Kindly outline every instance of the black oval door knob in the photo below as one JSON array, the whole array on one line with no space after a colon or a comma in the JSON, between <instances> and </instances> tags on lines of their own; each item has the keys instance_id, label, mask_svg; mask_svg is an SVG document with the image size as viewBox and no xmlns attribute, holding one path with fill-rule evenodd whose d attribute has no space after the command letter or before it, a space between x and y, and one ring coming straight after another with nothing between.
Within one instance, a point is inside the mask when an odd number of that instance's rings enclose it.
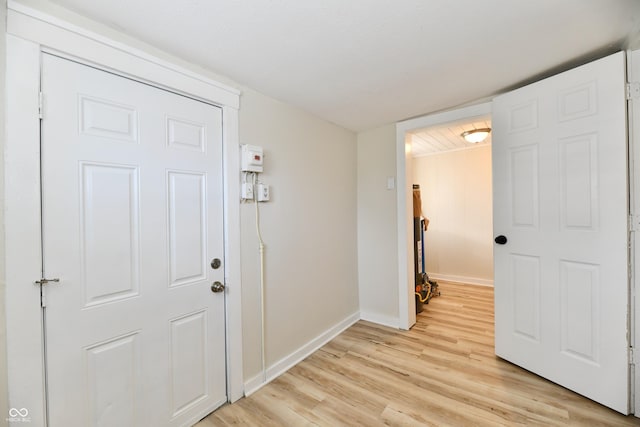
<instances>
[{"instance_id":1,"label":"black oval door knob","mask_svg":"<svg viewBox=\"0 0 640 427\"><path fill-rule=\"evenodd\" d=\"M495 243L502 245L506 244L507 242L507 237L503 235L499 235L494 239Z\"/></svg>"}]
</instances>

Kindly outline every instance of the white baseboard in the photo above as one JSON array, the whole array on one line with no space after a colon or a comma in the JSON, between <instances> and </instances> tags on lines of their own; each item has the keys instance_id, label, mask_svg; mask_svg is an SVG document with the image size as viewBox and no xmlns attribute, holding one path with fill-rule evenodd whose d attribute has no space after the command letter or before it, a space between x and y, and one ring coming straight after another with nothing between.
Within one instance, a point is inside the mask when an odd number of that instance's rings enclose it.
<instances>
[{"instance_id":1,"label":"white baseboard","mask_svg":"<svg viewBox=\"0 0 640 427\"><path fill-rule=\"evenodd\" d=\"M267 381L263 381L264 379L261 371L259 374L251 378L244 383L244 396L248 396L252 394L263 386L267 384Z\"/></svg>"},{"instance_id":2,"label":"white baseboard","mask_svg":"<svg viewBox=\"0 0 640 427\"><path fill-rule=\"evenodd\" d=\"M451 282L467 284L493 287L495 282L491 279L486 279L470 277L463 276L449 275L429 272L428 275L431 280L439 280Z\"/></svg>"},{"instance_id":3,"label":"white baseboard","mask_svg":"<svg viewBox=\"0 0 640 427\"><path fill-rule=\"evenodd\" d=\"M397 329L399 324L399 320L397 317L393 317L365 311L360 311L360 319L385 326L391 327Z\"/></svg>"},{"instance_id":4,"label":"white baseboard","mask_svg":"<svg viewBox=\"0 0 640 427\"><path fill-rule=\"evenodd\" d=\"M360 312L356 312L346 318L304 345L297 350L267 368L266 377L266 382L262 372L246 381L244 385L245 396L249 396L300 362L337 336L360 319Z\"/></svg>"}]
</instances>

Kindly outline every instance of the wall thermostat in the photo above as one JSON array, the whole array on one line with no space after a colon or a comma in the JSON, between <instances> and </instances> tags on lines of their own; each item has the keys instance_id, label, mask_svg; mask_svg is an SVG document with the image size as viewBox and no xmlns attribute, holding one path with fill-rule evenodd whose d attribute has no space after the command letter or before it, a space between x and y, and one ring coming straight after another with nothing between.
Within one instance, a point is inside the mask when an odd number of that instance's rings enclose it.
<instances>
[{"instance_id":1,"label":"wall thermostat","mask_svg":"<svg viewBox=\"0 0 640 427\"><path fill-rule=\"evenodd\" d=\"M241 170L244 172L263 172L263 148L258 146L248 145L241 145Z\"/></svg>"}]
</instances>

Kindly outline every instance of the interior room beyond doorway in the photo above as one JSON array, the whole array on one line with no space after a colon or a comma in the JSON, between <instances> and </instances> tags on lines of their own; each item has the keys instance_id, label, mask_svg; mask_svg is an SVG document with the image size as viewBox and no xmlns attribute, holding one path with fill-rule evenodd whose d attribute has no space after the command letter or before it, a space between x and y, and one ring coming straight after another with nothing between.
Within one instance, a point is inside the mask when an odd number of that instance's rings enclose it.
<instances>
[{"instance_id":1,"label":"interior room beyond doorway","mask_svg":"<svg viewBox=\"0 0 640 427\"><path fill-rule=\"evenodd\" d=\"M491 134L484 141L473 144L465 141L461 135L465 131L492 127L490 114L479 117L471 117L412 131L405 136L411 144L413 183L420 186L423 216L430 221L424 236L424 251L426 271L432 279L482 285L493 285L492 181L491 172Z\"/></svg>"}]
</instances>

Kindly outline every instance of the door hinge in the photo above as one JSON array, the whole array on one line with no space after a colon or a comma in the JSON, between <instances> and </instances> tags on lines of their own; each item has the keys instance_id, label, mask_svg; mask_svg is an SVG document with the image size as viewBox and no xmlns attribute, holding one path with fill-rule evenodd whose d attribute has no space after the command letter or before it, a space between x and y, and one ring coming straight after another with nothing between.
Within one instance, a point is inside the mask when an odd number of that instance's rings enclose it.
<instances>
[{"instance_id":1,"label":"door hinge","mask_svg":"<svg viewBox=\"0 0 640 427\"><path fill-rule=\"evenodd\" d=\"M43 92L39 92L38 107L39 115L39 119L41 119L42 121L44 114L44 97Z\"/></svg>"},{"instance_id":2,"label":"door hinge","mask_svg":"<svg viewBox=\"0 0 640 427\"><path fill-rule=\"evenodd\" d=\"M631 82L626 84L626 99L628 100L639 99L640 97L640 83L636 82Z\"/></svg>"}]
</instances>

